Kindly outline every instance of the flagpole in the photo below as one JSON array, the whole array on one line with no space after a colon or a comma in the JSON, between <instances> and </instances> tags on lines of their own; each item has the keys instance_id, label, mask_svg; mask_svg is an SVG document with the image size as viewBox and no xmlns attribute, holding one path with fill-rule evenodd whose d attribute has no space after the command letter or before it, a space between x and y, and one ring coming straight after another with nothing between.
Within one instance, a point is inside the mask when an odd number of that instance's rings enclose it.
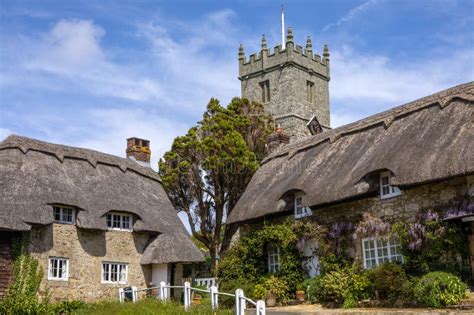
<instances>
[{"instance_id":1,"label":"flagpole","mask_svg":"<svg viewBox=\"0 0 474 315\"><path fill-rule=\"evenodd\" d=\"M284 12L283 3L281 6L281 33L282 49L284 49L286 48L285 41L285 34L284 17Z\"/></svg>"}]
</instances>

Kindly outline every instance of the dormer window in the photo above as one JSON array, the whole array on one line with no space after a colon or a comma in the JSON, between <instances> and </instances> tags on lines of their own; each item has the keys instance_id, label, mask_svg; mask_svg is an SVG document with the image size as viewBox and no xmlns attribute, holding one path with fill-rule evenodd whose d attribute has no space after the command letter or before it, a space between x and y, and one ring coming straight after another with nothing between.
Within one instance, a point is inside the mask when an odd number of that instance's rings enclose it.
<instances>
[{"instance_id":1,"label":"dormer window","mask_svg":"<svg viewBox=\"0 0 474 315\"><path fill-rule=\"evenodd\" d=\"M301 193L296 193L298 194L295 194L294 204L294 208L295 218L300 218L308 216L312 214L311 209L308 207L303 207L302 203L303 195L305 194Z\"/></svg>"},{"instance_id":2,"label":"dormer window","mask_svg":"<svg viewBox=\"0 0 474 315\"><path fill-rule=\"evenodd\" d=\"M394 186L391 185L391 175L390 171L385 171L387 172L382 172L380 175L380 197L381 199L385 199L395 197L400 195L401 193L400 189L398 187Z\"/></svg>"},{"instance_id":3,"label":"dormer window","mask_svg":"<svg viewBox=\"0 0 474 315\"><path fill-rule=\"evenodd\" d=\"M112 230L131 231L132 229L132 217L130 214L116 213L113 212L106 215L107 227Z\"/></svg>"},{"instance_id":4,"label":"dormer window","mask_svg":"<svg viewBox=\"0 0 474 315\"><path fill-rule=\"evenodd\" d=\"M53 206L53 210L54 220L55 223L68 224L74 224L75 222L75 209L71 207L59 206Z\"/></svg>"}]
</instances>

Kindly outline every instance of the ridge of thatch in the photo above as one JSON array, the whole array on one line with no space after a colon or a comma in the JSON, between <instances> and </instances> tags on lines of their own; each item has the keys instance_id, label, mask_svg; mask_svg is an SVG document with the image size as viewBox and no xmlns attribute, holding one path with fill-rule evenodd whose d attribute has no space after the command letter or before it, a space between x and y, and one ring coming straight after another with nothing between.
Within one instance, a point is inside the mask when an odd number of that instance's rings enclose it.
<instances>
[{"instance_id":1,"label":"ridge of thatch","mask_svg":"<svg viewBox=\"0 0 474 315\"><path fill-rule=\"evenodd\" d=\"M306 206L316 206L338 202L366 194L376 189L369 175L381 170L390 170L393 175L393 183L401 187L419 184L472 173L474 172L474 135L473 120L474 82L469 82L343 126L307 138L301 141L284 146L264 159L260 168L253 177L249 185L229 216L228 222L233 223L253 219L274 213L286 211L287 207L282 197L289 192L297 190L305 192L302 203Z\"/></svg>"}]
</instances>

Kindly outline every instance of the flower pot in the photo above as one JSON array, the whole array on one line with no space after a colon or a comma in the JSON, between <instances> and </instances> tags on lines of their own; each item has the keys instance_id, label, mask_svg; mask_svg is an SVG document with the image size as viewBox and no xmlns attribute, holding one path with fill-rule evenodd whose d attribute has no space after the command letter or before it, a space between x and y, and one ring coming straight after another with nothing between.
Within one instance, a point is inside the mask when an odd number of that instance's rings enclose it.
<instances>
[{"instance_id":1,"label":"flower pot","mask_svg":"<svg viewBox=\"0 0 474 315\"><path fill-rule=\"evenodd\" d=\"M265 304L266 302L266 306L271 307L277 306L276 305L276 296L274 294L270 293L268 293L266 297Z\"/></svg>"},{"instance_id":2,"label":"flower pot","mask_svg":"<svg viewBox=\"0 0 474 315\"><path fill-rule=\"evenodd\" d=\"M297 290L296 293L296 300L301 303L305 301L305 291L301 290Z\"/></svg>"},{"instance_id":3,"label":"flower pot","mask_svg":"<svg viewBox=\"0 0 474 315\"><path fill-rule=\"evenodd\" d=\"M192 303L195 305L201 305L202 300L202 296L199 294L194 294Z\"/></svg>"}]
</instances>

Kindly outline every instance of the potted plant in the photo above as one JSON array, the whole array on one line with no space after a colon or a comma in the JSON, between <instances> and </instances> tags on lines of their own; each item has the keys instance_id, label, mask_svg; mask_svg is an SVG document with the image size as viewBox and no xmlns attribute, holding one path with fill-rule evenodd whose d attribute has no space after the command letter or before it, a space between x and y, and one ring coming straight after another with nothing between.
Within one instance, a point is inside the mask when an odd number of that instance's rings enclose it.
<instances>
[{"instance_id":1,"label":"potted plant","mask_svg":"<svg viewBox=\"0 0 474 315\"><path fill-rule=\"evenodd\" d=\"M305 300L305 289L303 284L301 283L299 284L298 284L296 288L296 292L295 297L296 295L296 301L300 303L303 303Z\"/></svg>"},{"instance_id":2,"label":"potted plant","mask_svg":"<svg viewBox=\"0 0 474 315\"><path fill-rule=\"evenodd\" d=\"M271 307L272 307L276 306L277 300L277 296L270 290L266 292L265 299L266 306Z\"/></svg>"},{"instance_id":3,"label":"potted plant","mask_svg":"<svg viewBox=\"0 0 474 315\"><path fill-rule=\"evenodd\" d=\"M194 293L193 295L192 304L195 305L201 305L202 299L202 295L198 293Z\"/></svg>"}]
</instances>

